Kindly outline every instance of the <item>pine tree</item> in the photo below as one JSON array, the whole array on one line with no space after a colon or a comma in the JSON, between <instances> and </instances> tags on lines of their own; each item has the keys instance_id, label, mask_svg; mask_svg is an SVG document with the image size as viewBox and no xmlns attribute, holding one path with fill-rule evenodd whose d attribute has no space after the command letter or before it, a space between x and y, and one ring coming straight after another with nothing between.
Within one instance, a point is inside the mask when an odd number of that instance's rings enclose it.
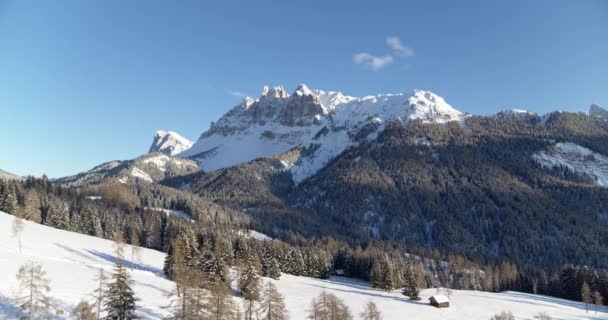
<instances>
[{"instance_id":1,"label":"pine tree","mask_svg":"<svg viewBox=\"0 0 608 320\"><path fill-rule=\"evenodd\" d=\"M374 302L370 301L366 304L366 305L363 311L360 315L362 320L380 320L382 319L381 314L377 306Z\"/></svg>"},{"instance_id":2,"label":"pine tree","mask_svg":"<svg viewBox=\"0 0 608 320\"><path fill-rule=\"evenodd\" d=\"M51 318L52 314L51 309L53 308L47 295L50 290L49 283L46 273L40 264L30 262L20 267L17 274L17 278L20 284L20 292L24 294L15 300L20 301L19 306L27 316L27 320L38 318Z\"/></svg>"},{"instance_id":3,"label":"pine tree","mask_svg":"<svg viewBox=\"0 0 608 320\"><path fill-rule=\"evenodd\" d=\"M288 313L285 305L283 296L279 293L275 285L269 281L266 285L263 292L259 310L260 312L260 320L285 320L289 319Z\"/></svg>"},{"instance_id":4,"label":"pine tree","mask_svg":"<svg viewBox=\"0 0 608 320\"><path fill-rule=\"evenodd\" d=\"M26 194L23 209L23 218L38 223L42 222L41 209L41 197L39 193L36 189L30 189Z\"/></svg>"},{"instance_id":5,"label":"pine tree","mask_svg":"<svg viewBox=\"0 0 608 320\"><path fill-rule=\"evenodd\" d=\"M96 315L96 319L101 319L101 310L104 303L105 297L105 289L107 278L103 269L100 268L96 277L95 276L95 280L97 287L93 293L93 295L95 298Z\"/></svg>"},{"instance_id":6,"label":"pine tree","mask_svg":"<svg viewBox=\"0 0 608 320\"><path fill-rule=\"evenodd\" d=\"M246 303L245 320L252 320L255 307L255 303L260 299L260 279L258 271L261 268L260 263L257 257L252 257L249 252L249 256L243 259L247 259L243 263L243 270L240 276L238 285L240 292Z\"/></svg>"},{"instance_id":7,"label":"pine tree","mask_svg":"<svg viewBox=\"0 0 608 320\"><path fill-rule=\"evenodd\" d=\"M589 286L587 282L584 282L581 288L581 300L584 304L585 303L586 312L588 312L588 305L591 301L591 291Z\"/></svg>"},{"instance_id":8,"label":"pine tree","mask_svg":"<svg viewBox=\"0 0 608 320\"><path fill-rule=\"evenodd\" d=\"M12 234L12 237L17 238L19 254L21 255L22 253L22 243L21 238L23 231L25 227L25 223L18 213L13 219L13 222L11 230Z\"/></svg>"},{"instance_id":9,"label":"pine tree","mask_svg":"<svg viewBox=\"0 0 608 320\"><path fill-rule=\"evenodd\" d=\"M107 314L105 319L110 320L125 320L138 319L135 313L136 309L136 302L137 300L131 287L132 281L129 276L123 262L124 254L124 243L122 237L118 233L115 237L116 262L112 276L112 282L108 283L108 288L106 292L105 310Z\"/></svg>"}]
</instances>

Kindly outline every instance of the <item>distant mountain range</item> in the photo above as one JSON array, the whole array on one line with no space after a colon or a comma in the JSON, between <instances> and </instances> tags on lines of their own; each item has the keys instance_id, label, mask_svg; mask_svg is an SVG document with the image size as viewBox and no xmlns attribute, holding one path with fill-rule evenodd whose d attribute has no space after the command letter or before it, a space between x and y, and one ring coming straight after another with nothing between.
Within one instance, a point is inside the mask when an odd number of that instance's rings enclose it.
<instances>
[{"instance_id":1,"label":"distant mountain range","mask_svg":"<svg viewBox=\"0 0 608 320\"><path fill-rule=\"evenodd\" d=\"M173 132L158 131L148 154L133 160L110 162L75 176L57 179L57 183L74 187L104 183L158 183L197 194L222 206L244 212L252 218L255 229L278 239L298 234L316 237L327 235L354 241L388 239L407 245L459 253L488 260L506 258L523 264L550 266L572 263L608 266L608 120L605 110L594 104L588 113L553 112L543 115L515 108L487 116L476 116L459 111L433 92L415 90L409 94L387 94L363 97L351 97L338 92L314 90L301 85L289 95L283 87L265 88L258 99L246 98L217 121L193 143Z\"/></svg>"}]
</instances>

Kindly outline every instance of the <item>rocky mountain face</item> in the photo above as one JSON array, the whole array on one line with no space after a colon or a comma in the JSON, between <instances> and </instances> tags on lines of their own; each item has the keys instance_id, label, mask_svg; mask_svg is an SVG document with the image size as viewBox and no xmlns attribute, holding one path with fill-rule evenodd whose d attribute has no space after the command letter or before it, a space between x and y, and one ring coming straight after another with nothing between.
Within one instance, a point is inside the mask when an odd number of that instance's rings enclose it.
<instances>
[{"instance_id":1,"label":"rocky mountain face","mask_svg":"<svg viewBox=\"0 0 608 320\"><path fill-rule=\"evenodd\" d=\"M604 117L608 118L608 110L602 108L598 105L596 104L592 104L590 107L589 111L589 115L594 116L600 117Z\"/></svg>"},{"instance_id":2,"label":"rocky mountain face","mask_svg":"<svg viewBox=\"0 0 608 320\"><path fill-rule=\"evenodd\" d=\"M303 150L299 158L285 164L293 174L294 180L298 183L315 173L348 147L361 142L372 140L391 122L405 123L416 121L435 123L443 123L451 121L462 121L467 115L453 108L440 97L430 92L416 90L410 94L391 94L371 96L359 98L347 96L339 92L312 90L301 84L290 96L282 87L264 88L261 96L257 99L246 98L210 127L192 147L177 156L196 160L203 171L211 171L243 163L262 157L283 153L298 147Z\"/></svg>"},{"instance_id":3,"label":"rocky mountain face","mask_svg":"<svg viewBox=\"0 0 608 320\"><path fill-rule=\"evenodd\" d=\"M195 162L185 159L175 158L158 152L154 152L137 158L132 160L118 161L111 161L100 165L92 169L73 176L65 177L54 180L53 182L70 187L81 187L85 185L108 183L135 183L139 182L152 183L160 181L164 179L194 173L199 170Z\"/></svg>"},{"instance_id":4,"label":"rocky mountain face","mask_svg":"<svg viewBox=\"0 0 608 320\"><path fill-rule=\"evenodd\" d=\"M192 146L192 142L177 133L170 131L167 132L160 130L155 133L153 142L149 150L149 153L159 152L169 156L173 156L180 153L184 152Z\"/></svg>"}]
</instances>

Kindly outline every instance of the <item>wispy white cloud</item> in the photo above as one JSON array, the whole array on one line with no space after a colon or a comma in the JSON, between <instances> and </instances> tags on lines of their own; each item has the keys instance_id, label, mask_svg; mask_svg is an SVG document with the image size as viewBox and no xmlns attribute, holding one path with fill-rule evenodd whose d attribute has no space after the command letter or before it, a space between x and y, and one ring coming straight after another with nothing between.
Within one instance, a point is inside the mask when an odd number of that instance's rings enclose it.
<instances>
[{"instance_id":1,"label":"wispy white cloud","mask_svg":"<svg viewBox=\"0 0 608 320\"><path fill-rule=\"evenodd\" d=\"M361 65L373 71L378 71L394 61L393 57L390 55L379 56L375 56L369 53L365 52L357 53L353 55L353 61L357 64Z\"/></svg>"},{"instance_id":2,"label":"wispy white cloud","mask_svg":"<svg viewBox=\"0 0 608 320\"><path fill-rule=\"evenodd\" d=\"M228 90L227 90L229 94L235 97L242 98L248 97L247 96L247 94L240 91Z\"/></svg>"},{"instance_id":3,"label":"wispy white cloud","mask_svg":"<svg viewBox=\"0 0 608 320\"><path fill-rule=\"evenodd\" d=\"M355 53L353 56L353 62L375 72L379 71L389 64L393 63L396 59L410 57L414 56L415 53L413 49L404 45L399 37L393 36L388 36L386 39L386 43L392 51L393 54L375 55L365 52Z\"/></svg>"},{"instance_id":4,"label":"wispy white cloud","mask_svg":"<svg viewBox=\"0 0 608 320\"><path fill-rule=\"evenodd\" d=\"M394 36L390 36L386 38L386 42L388 46L398 54L401 56L405 57L409 57L414 56L414 50L411 48L403 45L399 37Z\"/></svg>"}]
</instances>

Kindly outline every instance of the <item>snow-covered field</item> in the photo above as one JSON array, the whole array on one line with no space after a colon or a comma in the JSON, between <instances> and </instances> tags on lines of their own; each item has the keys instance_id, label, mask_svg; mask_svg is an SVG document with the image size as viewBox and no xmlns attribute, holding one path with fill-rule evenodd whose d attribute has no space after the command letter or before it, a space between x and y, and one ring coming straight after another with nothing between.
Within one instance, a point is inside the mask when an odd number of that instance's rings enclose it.
<instances>
[{"instance_id":1,"label":"snow-covered field","mask_svg":"<svg viewBox=\"0 0 608 320\"><path fill-rule=\"evenodd\" d=\"M333 293L345 300L352 310L356 320L364 303L372 299L383 311L383 319L451 319L486 320L496 313L505 310L511 310L517 319L532 319L535 314L546 311L554 319L575 320L608 319L608 308L587 313L583 304L549 297L524 294L515 292L493 293L454 290L452 294L452 307L448 309L437 309L428 305L426 300L435 290L423 290L421 302L408 301L396 291L388 293L371 289L365 282L339 277L323 280L284 275L276 283L281 293L285 296L288 309L292 320L304 320L311 299L323 290ZM16 238L11 237L12 216L0 212L0 319L14 319L15 305L9 301L16 294L18 284L15 275L19 267L27 261L36 261L43 265L51 281L51 295L55 304L69 312L82 298L89 298L95 287L94 276L100 267L111 273L115 258L111 241L55 229L27 222L22 236L23 254L19 256ZM143 249L136 269L131 273L135 283L134 290L140 300L138 304L139 314L143 319L160 319L167 314L163 308L169 299L165 296L173 289L173 284L162 276L164 254L153 250Z\"/></svg>"}]
</instances>

